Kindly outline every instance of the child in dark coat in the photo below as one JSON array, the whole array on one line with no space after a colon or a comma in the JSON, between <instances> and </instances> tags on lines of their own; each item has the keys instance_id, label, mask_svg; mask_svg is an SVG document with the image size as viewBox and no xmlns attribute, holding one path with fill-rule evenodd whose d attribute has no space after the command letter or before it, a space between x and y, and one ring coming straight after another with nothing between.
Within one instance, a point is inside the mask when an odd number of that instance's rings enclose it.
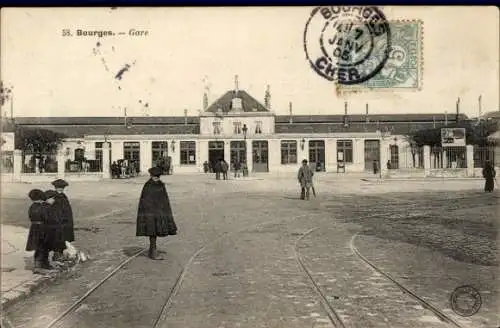
<instances>
[{"instance_id":1,"label":"child in dark coat","mask_svg":"<svg viewBox=\"0 0 500 328\"><path fill-rule=\"evenodd\" d=\"M34 267L33 272L36 274L44 274L50 272L51 268L48 258L50 250L47 244L47 240L51 238L46 228L48 219L47 214L47 208L45 202L45 196L44 192L38 189L34 189L29 192L28 196L33 202L28 211L30 221L31 221L26 248L26 251L35 251L34 258Z\"/></svg>"},{"instance_id":2,"label":"child in dark coat","mask_svg":"<svg viewBox=\"0 0 500 328\"><path fill-rule=\"evenodd\" d=\"M53 212L55 216L62 226L63 234L64 241L72 242L75 240L74 233L73 214L72 210L71 205L68 198L64 192L64 188L68 186L68 184L65 180L59 179L52 182L52 184L55 188L56 193L54 197L54 202L52 206ZM54 251L54 261L59 261L63 259L63 252L64 248Z\"/></svg>"},{"instance_id":3,"label":"child in dark coat","mask_svg":"<svg viewBox=\"0 0 500 328\"><path fill-rule=\"evenodd\" d=\"M57 192L54 190L47 190L45 194L47 214L47 223L46 227L48 234L49 239L46 240L47 247L50 251L54 251L54 253L62 253L63 250L66 249L63 226L61 220L56 214L53 206L55 202L55 198L57 197ZM57 261L57 255L56 258Z\"/></svg>"}]
</instances>

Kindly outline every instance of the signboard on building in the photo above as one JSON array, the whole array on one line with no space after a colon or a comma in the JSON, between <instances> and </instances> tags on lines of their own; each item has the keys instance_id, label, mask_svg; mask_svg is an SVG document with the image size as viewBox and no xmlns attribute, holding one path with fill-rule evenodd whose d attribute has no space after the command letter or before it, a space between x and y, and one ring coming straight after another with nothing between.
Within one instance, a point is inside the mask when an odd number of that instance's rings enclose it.
<instances>
[{"instance_id":1,"label":"signboard on building","mask_svg":"<svg viewBox=\"0 0 500 328\"><path fill-rule=\"evenodd\" d=\"M466 144L466 132L465 128L442 128L441 131L441 142L442 146L465 146Z\"/></svg>"},{"instance_id":2,"label":"signboard on building","mask_svg":"<svg viewBox=\"0 0 500 328\"><path fill-rule=\"evenodd\" d=\"M15 140L13 131L8 133L1 133L0 143L0 147L1 151L14 151L14 140Z\"/></svg>"}]
</instances>

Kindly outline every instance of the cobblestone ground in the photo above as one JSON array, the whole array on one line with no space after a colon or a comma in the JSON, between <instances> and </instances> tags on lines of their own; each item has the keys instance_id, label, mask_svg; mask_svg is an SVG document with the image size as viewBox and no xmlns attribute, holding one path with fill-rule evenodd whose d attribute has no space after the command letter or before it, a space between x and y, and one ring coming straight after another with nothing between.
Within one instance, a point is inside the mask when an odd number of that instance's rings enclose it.
<instances>
[{"instance_id":1,"label":"cobblestone ground","mask_svg":"<svg viewBox=\"0 0 500 328\"><path fill-rule=\"evenodd\" d=\"M179 273L201 247L206 247L192 260L160 326L165 327L301 327L333 327L307 276L303 274L296 260L295 249L332 307L337 311L347 327L449 327L432 313L361 261L351 250L355 247L383 270L465 327L497 328L498 324L498 275L496 194L482 194L476 182L391 182L369 183L351 179L326 179L317 183L318 197L308 202L297 200L297 186L293 179L269 178L259 180L217 181L208 176L188 177L164 177L172 200L180 235L160 240L159 246L167 259L153 262L142 255L134 259L78 307L76 312L61 321L59 327L152 327L158 317ZM76 245L91 254L92 260L80 266L75 276L47 288L7 310L10 321L17 327L45 327L92 286L108 274L115 266L145 245L145 240L134 237L137 200L144 179L97 184L75 184L69 192L76 215ZM454 315L449 309L449 294L456 287L465 283L477 286L483 298L483 306L477 314L466 319ZM23 224L25 200L20 200L32 186L16 186L3 201L2 223Z\"/></svg>"}]
</instances>

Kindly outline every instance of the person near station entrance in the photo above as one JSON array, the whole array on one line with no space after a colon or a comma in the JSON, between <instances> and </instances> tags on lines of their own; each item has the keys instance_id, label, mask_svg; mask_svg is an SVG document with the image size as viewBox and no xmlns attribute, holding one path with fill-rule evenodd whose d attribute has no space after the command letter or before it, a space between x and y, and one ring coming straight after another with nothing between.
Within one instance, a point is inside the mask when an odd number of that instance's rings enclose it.
<instances>
[{"instance_id":1,"label":"person near station entrance","mask_svg":"<svg viewBox=\"0 0 500 328\"><path fill-rule=\"evenodd\" d=\"M32 203L28 211L28 215L31 222L25 251L35 251L34 256L34 264L33 273L38 274L44 274L49 273L52 268L49 263L48 257L50 251L46 242L51 237L47 235L46 223L47 225L47 213L45 203L45 195L43 191L38 189L33 189L28 193L28 197L31 199Z\"/></svg>"},{"instance_id":2,"label":"person near station entrance","mask_svg":"<svg viewBox=\"0 0 500 328\"><path fill-rule=\"evenodd\" d=\"M214 170L216 178L216 180L220 180L220 176L222 172L222 159L220 159L216 161L214 165Z\"/></svg>"},{"instance_id":3,"label":"person near station entrance","mask_svg":"<svg viewBox=\"0 0 500 328\"><path fill-rule=\"evenodd\" d=\"M209 169L209 165L208 161L204 161L203 166L204 173L206 174L208 173L210 168Z\"/></svg>"},{"instance_id":4,"label":"person near station entrance","mask_svg":"<svg viewBox=\"0 0 500 328\"><path fill-rule=\"evenodd\" d=\"M228 180L228 172L229 166L227 162L223 159L221 159L221 165L223 177L224 180Z\"/></svg>"},{"instance_id":5,"label":"person near station entrance","mask_svg":"<svg viewBox=\"0 0 500 328\"><path fill-rule=\"evenodd\" d=\"M482 172L483 177L485 180L485 184L484 188L485 192L492 192L494 189L494 180L496 176L496 172L493 166L489 160L486 160Z\"/></svg>"},{"instance_id":6,"label":"person near station entrance","mask_svg":"<svg viewBox=\"0 0 500 328\"><path fill-rule=\"evenodd\" d=\"M52 182L53 187L54 186L56 193L54 197L54 202L52 206L52 211L59 221L62 227L64 241L71 242L75 241L74 228L74 221L72 208L69 200L67 196L64 192L64 190L69 184L65 180L61 179L56 180ZM63 260L63 249L58 249L60 250L54 251L53 260L55 261L59 261Z\"/></svg>"},{"instance_id":7,"label":"person near station entrance","mask_svg":"<svg viewBox=\"0 0 500 328\"><path fill-rule=\"evenodd\" d=\"M373 173L376 174L378 173L378 164L377 160L373 160L372 164L373 166Z\"/></svg>"},{"instance_id":8,"label":"person near station entrance","mask_svg":"<svg viewBox=\"0 0 500 328\"><path fill-rule=\"evenodd\" d=\"M241 165L240 161L239 160L235 160L233 164L234 172L234 176L235 178L240 177Z\"/></svg>"},{"instance_id":9,"label":"person near station entrance","mask_svg":"<svg viewBox=\"0 0 500 328\"><path fill-rule=\"evenodd\" d=\"M136 236L145 236L149 238L150 243L148 256L155 261L164 259L158 254L157 247L157 237L164 237L177 234L177 227L173 215L168 194L165 185L160 179L163 172L161 168L157 167L149 169L150 178L145 184L141 193L138 208L136 231Z\"/></svg>"},{"instance_id":10,"label":"person near station entrance","mask_svg":"<svg viewBox=\"0 0 500 328\"><path fill-rule=\"evenodd\" d=\"M308 162L305 158L302 162L302 166L299 169L297 178L301 186L301 194L300 198L303 200L305 199L309 200L310 198L310 190L312 186L314 173L312 169L309 167Z\"/></svg>"}]
</instances>

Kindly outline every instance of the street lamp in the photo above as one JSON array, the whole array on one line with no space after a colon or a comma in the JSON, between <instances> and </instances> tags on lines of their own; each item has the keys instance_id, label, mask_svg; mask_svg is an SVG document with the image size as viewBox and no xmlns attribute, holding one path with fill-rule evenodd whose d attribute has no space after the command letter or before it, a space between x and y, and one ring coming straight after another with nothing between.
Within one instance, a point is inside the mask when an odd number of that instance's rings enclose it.
<instances>
[{"instance_id":1,"label":"street lamp","mask_svg":"<svg viewBox=\"0 0 500 328\"><path fill-rule=\"evenodd\" d=\"M303 137L300 144L301 148L301 150L304 150L305 144L305 140Z\"/></svg>"},{"instance_id":2,"label":"street lamp","mask_svg":"<svg viewBox=\"0 0 500 328\"><path fill-rule=\"evenodd\" d=\"M243 132L244 139L244 143L245 157L244 155L245 161L244 161L246 164L246 151L247 153L246 138L248 129L246 125L247 124L243 124L242 132Z\"/></svg>"},{"instance_id":3,"label":"street lamp","mask_svg":"<svg viewBox=\"0 0 500 328\"><path fill-rule=\"evenodd\" d=\"M171 149L173 153L175 150L175 140L172 140L171 143Z\"/></svg>"}]
</instances>

